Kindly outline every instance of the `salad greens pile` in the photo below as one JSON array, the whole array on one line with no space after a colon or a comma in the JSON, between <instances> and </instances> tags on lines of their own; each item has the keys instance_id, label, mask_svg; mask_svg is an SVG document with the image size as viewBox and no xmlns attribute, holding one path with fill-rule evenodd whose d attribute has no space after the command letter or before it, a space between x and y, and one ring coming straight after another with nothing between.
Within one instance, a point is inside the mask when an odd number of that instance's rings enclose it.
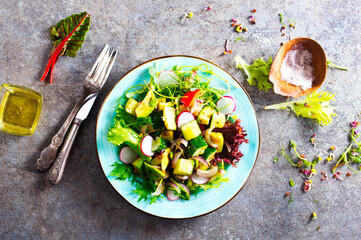
<instances>
[{"instance_id":1,"label":"salad greens pile","mask_svg":"<svg viewBox=\"0 0 361 240\"><path fill-rule=\"evenodd\" d=\"M114 163L110 175L121 181L129 180L136 189L132 192L139 196L138 201L149 201L150 204L165 196L172 201L179 199L189 200L191 195L197 196L197 192L219 187L222 182L227 182L228 178L224 176L228 165L235 166L243 155L238 148L240 144L248 142L245 132L240 125L240 121L237 117L232 115L236 107L235 100L230 96L224 96L230 90L210 86L211 81L210 76L214 76L232 84L214 73L212 69L206 63L198 66L175 66L170 70L159 70L157 65L149 68L150 79L149 83L132 86L116 102L116 114L113 124L108 133L108 141L119 147L121 160Z\"/></svg>"}]
</instances>

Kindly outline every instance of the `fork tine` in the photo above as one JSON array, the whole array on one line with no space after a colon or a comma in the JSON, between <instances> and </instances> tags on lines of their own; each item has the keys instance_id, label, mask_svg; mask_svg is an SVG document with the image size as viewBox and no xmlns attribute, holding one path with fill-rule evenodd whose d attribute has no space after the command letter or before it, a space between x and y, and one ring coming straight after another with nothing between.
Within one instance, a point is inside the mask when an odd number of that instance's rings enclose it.
<instances>
[{"instance_id":1,"label":"fork tine","mask_svg":"<svg viewBox=\"0 0 361 240\"><path fill-rule=\"evenodd\" d=\"M107 66L110 59L110 54L111 48L109 48L106 52L105 56L101 60L94 72L92 76L90 77L90 81L93 81L91 82L96 83L98 78L99 78L106 67Z\"/></svg>"},{"instance_id":2,"label":"fork tine","mask_svg":"<svg viewBox=\"0 0 361 240\"><path fill-rule=\"evenodd\" d=\"M111 55L109 63L104 72L104 76L103 74L102 77L98 79L98 84L101 86L103 86L108 77L110 73L114 63L117 56L117 51L115 50L113 50L110 55Z\"/></svg>"},{"instance_id":3,"label":"fork tine","mask_svg":"<svg viewBox=\"0 0 361 240\"><path fill-rule=\"evenodd\" d=\"M98 68L99 66L99 65L106 55L109 50L110 47L107 43L103 48L99 56L96 61L92 67L92 68L87 76L87 78L91 78L92 76Z\"/></svg>"}]
</instances>

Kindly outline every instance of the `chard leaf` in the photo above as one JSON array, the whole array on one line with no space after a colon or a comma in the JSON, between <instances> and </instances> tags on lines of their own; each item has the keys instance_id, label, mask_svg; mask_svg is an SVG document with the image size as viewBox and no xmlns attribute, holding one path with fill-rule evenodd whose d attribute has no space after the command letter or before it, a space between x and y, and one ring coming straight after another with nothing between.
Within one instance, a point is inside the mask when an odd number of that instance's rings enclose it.
<instances>
[{"instance_id":1,"label":"chard leaf","mask_svg":"<svg viewBox=\"0 0 361 240\"><path fill-rule=\"evenodd\" d=\"M272 88L272 84L269 80L269 74L270 68L273 62L271 56L268 61L269 62L264 61L262 57L255 60L253 64L252 65L248 65L241 57L237 56L235 57L236 63L236 67L240 69L243 69L248 77L246 80L251 85L257 86L259 90L267 92L267 90Z\"/></svg>"},{"instance_id":2,"label":"chard leaf","mask_svg":"<svg viewBox=\"0 0 361 240\"><path fill-rule=\"evenodd\" d=\"M297 116L301 116L307 118L316 119L321 126L327 125L332 122L332 116L338 115L334 111L334 107L329 104L331 100L335 101L334 98L334 94L327 92L315 92L310 94L304 99L296 101L292 101L283 103L266 106L265 109L286 109L294 112Z\"/></svg>"},{"instance_id":3,"label":"chard leaf","mask_svg":"<svg viewBox=\"0 0 361 240\"><path fill-rule=\"evenodd\" d=\"M57 61L61 55L67 55L71 57L75 57L77 52L82 46L90 26L90 15L85 12L80 13L72 15L62 20L54 26L50 27L50 37L53 42L53 46L50 57L43 75L40 80L44 81L50 71L50 83L52 83L52 75L53 69Z\"/></svg>"},{"instance_id":4,"label":"chard leaf","mask_svg":"<svg viewBox=\"0 0 361 240\"><path fill-rule=\"evenodd\" d=\"M65 54L71 57L75 57L78 51L82 46L85 40L88 31L90 26L90 16L86 11L81 13L72 15L60 21L54 26L50 26L50 37L53 42L54 46L53 50L58 46L59 46L62 41L65 40L65 43L61 51L61 55Z\"/></svg>"}]
</instances>

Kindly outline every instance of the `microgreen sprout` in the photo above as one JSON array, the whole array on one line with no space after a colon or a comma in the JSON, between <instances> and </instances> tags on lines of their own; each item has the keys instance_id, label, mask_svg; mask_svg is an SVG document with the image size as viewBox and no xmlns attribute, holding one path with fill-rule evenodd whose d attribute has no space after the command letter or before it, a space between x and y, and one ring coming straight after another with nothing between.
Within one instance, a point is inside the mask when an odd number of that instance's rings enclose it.
<instances>
[{"instance_id":1,"label":"microgreen sprout","mask_svg":"<svg viewBox=\"0 0 361 240\"><path fill-rule=\"evenodd\" d=\"M285 195L287 199L286 201L288 202L288 207L291 203L292 202L294 201L294 196L292 192L287 192Z\"/></svg>"},{"instance_id":2,"label":"microgreen sprout","mask_svg":"<svg viewBox=\"0 0 361 240\"><path fill-rule=\"evenodd\" d=\"M283 24L283 16L280 12L278 15L279 17L280 23Z\"/></svg>"},{"instance_id":3,"label":"microgreen sprout","mask_svg":"<svg viewBox=\"0 0 361 240\"><path fill-rule=\"evenodd\" d=\"M279 158L278 160L278 157L274 157L273 161L274 163L278 162Z\"/></svg>"},{"instance_id":4,"label":"microgreen sprout","mask_svg":"<svg viewBox=\"0 0 361 240\"><path fill-rule=\"evenodd\" d=\"M349 69L344 67L338 66L332 63L332 62L327 60L327 65L328 67L332 67L342 70L348 71Z\"/></svg>"}]
</instances>

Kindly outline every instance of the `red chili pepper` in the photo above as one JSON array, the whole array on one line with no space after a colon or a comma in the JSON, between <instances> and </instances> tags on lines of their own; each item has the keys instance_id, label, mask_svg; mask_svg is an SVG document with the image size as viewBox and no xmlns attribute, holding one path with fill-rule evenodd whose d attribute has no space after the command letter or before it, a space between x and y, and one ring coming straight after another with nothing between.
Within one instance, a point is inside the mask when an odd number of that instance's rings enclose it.
<instances>
[{"instance_id":1,"label":"red chili pepper","mask_svg":"<svg viewBox=\"0 0 361 240\"><path fill-rule=\"evenodd\" d=\"M190 91L188 92L181 98L180 102L184 104L187 107L189 107L194 100L199 96L200 92L199 88L194 91Z\"/></svg>"}]
</instances>

